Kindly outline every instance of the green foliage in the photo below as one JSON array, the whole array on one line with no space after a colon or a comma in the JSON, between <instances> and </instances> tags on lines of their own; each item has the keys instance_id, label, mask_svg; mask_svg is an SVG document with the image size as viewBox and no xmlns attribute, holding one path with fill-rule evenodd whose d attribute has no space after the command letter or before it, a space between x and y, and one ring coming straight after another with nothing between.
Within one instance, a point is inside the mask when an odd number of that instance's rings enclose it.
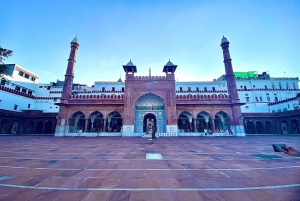
<instances>
[{"instance_id":1,"label":"green foliage","mask_svg":"<svg viewBox=\"0 0 300 201\"><path fill-rule=\"evenodd\" d=\"M8 71L8 67L5 65L0 65L0 74L3 74L7 72Z\"/></svg>"},{"instance_id":2,"label":"green foliage","mask_svg":"<svg viewBox=\"0 0 300 201\"><path fill-rule=\"evenodd\" d=\"M7 72L8 68L9 67L5 66L3 61L7 58L11 56L12 56L13 52L13 51L8 49L2 48L0 45L0 74L5 74L3 73Z\"/></svg>"}]
</instances>

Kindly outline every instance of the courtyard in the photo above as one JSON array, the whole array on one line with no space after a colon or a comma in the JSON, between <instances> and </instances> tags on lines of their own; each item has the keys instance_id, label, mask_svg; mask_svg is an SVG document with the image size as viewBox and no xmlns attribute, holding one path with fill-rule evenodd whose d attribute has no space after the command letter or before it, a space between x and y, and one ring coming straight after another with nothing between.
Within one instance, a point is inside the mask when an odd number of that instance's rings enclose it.
<instances>
[{"instance_id":1,"label":"courtyard","mask_svg":"<svg viewBox=\"0 0 300 201\"><path fill-rule=\"evenodd\" d=\"M171 201L218 200L237 201L300 200L300 157L288 156L283 153L273 152L272 143L282 143L293 146L300 151L300 136L267 135L257 136L236 137L161 137L154 143L146 138L98 137L64 137L42 136L0 136L0 201L28 200L32 201L37 200L63 200L79 200L90 201L94 200L113 201L124 200L134 201L151 200Z\"/></svg>"}]
</instances>

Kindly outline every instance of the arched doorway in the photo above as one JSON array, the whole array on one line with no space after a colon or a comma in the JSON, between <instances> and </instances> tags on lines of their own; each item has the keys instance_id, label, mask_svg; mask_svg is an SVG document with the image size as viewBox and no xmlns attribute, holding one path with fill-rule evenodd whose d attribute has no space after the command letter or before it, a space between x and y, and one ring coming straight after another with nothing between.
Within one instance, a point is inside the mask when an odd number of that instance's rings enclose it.
<instances>
[{"instance_id":1,"label":"arched doorway","mask_svg":"<svg viewBox=\"0 0 300 201\"><path fill-rule=\"evenodd\" d=\"M44 134L52 134L53 133L52 128L53 126L52 121L46 120L45 129L44 130Z\"/></svg>"},{"instance_id":2,"label":"arched doorway","mask_svg":"<svg viewBox=\"0 0 300 201\"><path fill-rule=\"evenodd\" d=\"M256 132L254 124L252 120L247 120L249 121L245 121L244 125L246 133L249 134L256 134Z\"/></svg>"},{"instance_id":3,"label":"arched doorway","mask_svg":"<svg viewBox=\"0 0 300 201\"><path fill-rule=\"evenodd\" d=\"M91 114L89 118L88 125L88 129L87 127L88 132L103 132L104 128L104 121L103 114L101 112L97 111L96 111L92 113Z\"/></svg>"},{"instance_id":4,"label":"arched doorway","mask_svg":"<svg viewBox=\"0 0 300 201\"><path fill-rule=\"evenodd\" d=\"M146 115L149 114L153 114L155 117L156 123L155 121L156 131L159 132L166 132L166 113L164 100L160 97L152 93L148 93L143 95L137 99L135 104L134 125L134 131L138 133L146 132L147 128L144 128L144 120Z\"/></svg>"},{"instance_id":5,"label":"arched doorway","mask_svg":"<svg viewBox=\"0 0 300 201\"><path fill-rule=\"evenodd\" d=\"M197 114L196 122L196 125L198 132L204 132L205 127L206 128L212 130L213 130L212 125L212 119L208 112L203 111Z\"/></svg>"},{"instance_id":6,"label":"arched doorway","mask_svg":"<svg viewBox=\"0 0 300 201\"><path fill-rule=\"evenodd\" d=\"M106 120L107 126L107 132L121 132L122 124L122 118L120 113L115 111L108 114L107 122Z\"/></svg>"},{"instance_id":7,"label":"arched doorway","mask_svg":"<svg viewBox=\"0 0 300 201\"><path fill-rule=\"evenodd\" d=\"M1 121L1 127L0 132L3 134L7 133L8 129L8 120L4 119Z\"/></svg>"},{"instance_id":8,"label":"arched doorway","mask_svg":"<svg viewBox=\"0 0 300 201\"><path fill-rule=\"evenodd\" d=\"M155 130L157 130L156 125L156 116L154 114L150 113L149 113L145 115L144 114L143 125L143 132L149 133L149 130L153 128L155 128Z\"/></svg>"},{"instance_id":9,"label":"arched doorway","mask_svg":"<svg viewBox=\"0 0 300 201\"><path fill-rule=\"evenodd\" d=\"M79 132L84 132L85 128L85 115L80 111L78 111L74 113L69 120L69 131L70 133Z\"/></svg>"},{"instance_id":10,"label":"arched doorway","mask_svg":"<svg viewBox=\"0 0 300 201\"><path fill-rule=\"evenodd\" d=\"M292 133L295 134L299 134L300 133L299 130L299 121L297 119L293 119L291 122Z\"/></svg>"},{"instance_id":11,"label":"arched doorway","mask_svg":"<svg viewBox=\"0 0 300 201\"><path fill-rule=\"evenodd\" d=\"M34 132L34 123L35 122L31 121L27 124L26 134L33 134Z\"/></svg>"},{"instance_id":12,"label":"arched doorway","mask_svg":"<svg viewBox=\"0 0 300 201\"><path fill-rule=\"evenodd\" d=\"M36 134L42 134L43 132L43 123L44 122L41 121L37 122L37 123L35 131Z\"/></svg>"},{"instance_id":13,"label":"arched doorway","mask_svg":"<svg viewBox=\"0 0 300 201\"><path fill-rule=\"evenodd\" d=\"M182 112L181 112L178 119L178 127L179 131L189 132L193 132L194 128L193 117L192 119L192 114L186 111Z\"/></svg>"},{"instance_id":14,"label":"arched doorway","mask_svg":"<svg viewBox=\"0 0 300 201\"><path fill-rule=\"evenodd\" d=\"M256 124L256 130L257 134L264 134L265 133L264 128L264 126L262 122L261 121L257 121Z\"/></svg>"},{"instance_id":15,"label":"arched doorway","mask_svg":"<svg viewBox=\"0 0 300 201\"><path fill-rule=\"evenodd\" d=\"M283 135L284 134L288 134L289 132L287 120L286 122L285 120L281 122L281 127Z\"/></svg>"},{"instance_id":16,"label":"arched doorway","mask_svg":"<svg viewBox=\"0 0 300 201\"><path fill-rule=\"evenodd\" d=\"M15 120L12 124L11 128L11 132L12 134L16 134L18 129L18 122L16 121Z\"/></svg>"},{"instance_id":17,"label":"arched doorway","mask_svg":"<svg viewBox=\"0 0 300 201\"><path fill-rule=\"evenodd\" d=\"M215 124L215 129L219 130L223 130L225 131L229 129L230 129L231 126L230 119L227 113L226 113L222 111L221 111L217 113L216 113L214 122Z\"/></svg>"},{"instance_id":18,"label":"arched doorway","mask_svg":"<svg viewBox=\"0 0 300 201\"><path fill-rule=\"evenodd\" d=\"M273 125L270 121L266 121L265 124L265 130L267 134L271 134L275 133L275 130Z\"/></svg>"}]
</instances>

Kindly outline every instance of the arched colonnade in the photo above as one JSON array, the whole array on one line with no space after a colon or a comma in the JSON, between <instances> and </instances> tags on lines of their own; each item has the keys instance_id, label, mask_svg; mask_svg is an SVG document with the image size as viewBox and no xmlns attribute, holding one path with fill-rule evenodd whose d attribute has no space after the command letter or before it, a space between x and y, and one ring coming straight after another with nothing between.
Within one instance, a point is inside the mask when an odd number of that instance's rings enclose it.
<instances>
[{"instance_id":1,"label":"arched colonnade","mask_svg":"<svg viewBox=\"0 0 300 201\"><path fill-rule=\"evenodd\" d=\"M194 117L191 112L187 111L182 111L184 112L180 112L178 119L178 128L180 132L204 132L204 129L210 130L214 132L220 132L225 131L231 128L231 119L229 115L225 112L223 111L219 111L213 115L212 116L209 112L205 111L198 112Z\"/></svg>"},{"instance_id":2,"label":"arched colonnade","mask_svg":"<svg viewBox=\"0 0 300 201\"><path fill-rule=\"evenodd\" d=\"M290 120L280 120L276 121L272 120L255 120L249 119L244 121L244 125L246 134L279 134L277 133L286 134L300 134L300 127L299 120L295 118L294 118Z\"/></svg>"},{"instance_id":3,"label":"arched colonnade","mask_svg":"<svg viewBox=\"0 0 300 201\"><path fill-rule=\"evenodd\" d=\"M46 119L42 120L32 119L25 120L25 121L21 119L2 119L0 122L0 133L3 134L53 134L55 129L55 122L54 120Z\"/></svg>"},{"instance_id":4,"label":"arched colonnade","mask_svg":"<svg viewBox=\"0 0 300 201\"><path fill-rule=\"evenodd\" d=\"M81 111L76 111L78 112L74 112L68 120L69 131L70 133L81 132L121 132L123 124L123 119L121 113L120 113L116 111L111 111L107 116L103 115L104 112L96 111L91 112L87 115L85 114Z\"/></svg>"}]
</instances>

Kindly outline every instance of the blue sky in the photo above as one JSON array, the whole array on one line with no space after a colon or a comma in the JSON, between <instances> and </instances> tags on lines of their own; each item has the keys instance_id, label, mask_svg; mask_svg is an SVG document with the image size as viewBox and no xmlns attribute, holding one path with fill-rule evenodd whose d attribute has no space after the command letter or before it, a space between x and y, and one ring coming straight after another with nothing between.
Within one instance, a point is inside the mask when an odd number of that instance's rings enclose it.
<instances>
[{"instance_id":1,"label":"blue sky","mask_svg":"<svg viewBox=\"0 0 300 201\"><path fill-rule=\"evenodd\" d=\"M162 69L169 59L178 66L175 77L180 81L210 81L225 73L220 43L223 33L230 42L230 50L234 71L238 72L249 71L269 71L272 77L285 77L284 70L287 77L300 77L299 67L300 63L299 49L300 45L300 1L165 1L151 0L129 1L105 1L91 0L87 1L67 0L53 0L49 1L29 0L2 0L0 4L1 12L0 38L2 47L14 50L14 55L4 62L9 63L15 63L39 75L41 83L47 83L59 79L63 81L70 49L70 42L77 33L80 45L78 52L74 82L92 85L94 81L117 81L121 74L123 81L125 75L122 67L131 58L138 71L137 75L147 76L150 67L153 75L163 75Z\"/></svg>"}]
</instances>

